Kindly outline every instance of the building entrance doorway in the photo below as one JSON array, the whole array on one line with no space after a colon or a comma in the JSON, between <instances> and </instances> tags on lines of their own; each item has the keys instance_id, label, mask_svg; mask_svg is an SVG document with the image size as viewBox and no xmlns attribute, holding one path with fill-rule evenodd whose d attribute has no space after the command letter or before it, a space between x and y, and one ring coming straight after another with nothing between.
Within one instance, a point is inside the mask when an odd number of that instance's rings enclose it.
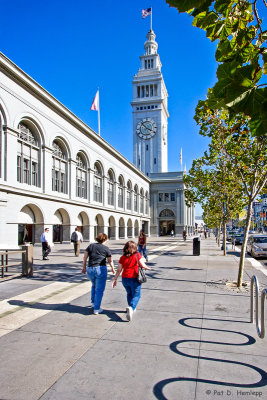
<instances>
[{"instance_id":1,"label":"building entrance doorway","mask_svg":"<svg viewBox=\"0 0 267 400\"><path fill-rule=\"evenodd\" d=\"M169 209L165 209L161 211L159 215L159 235L161 236L170 235L172 229L175 235L175 216L173 211Z\"/></svg>"},{"instance_id":2,"label":"building entrance doorway","mask_svg":"<svg viewBox=\"0 0 267 400\"><path fill-rule=\"evenodd\" d=\"M63 237L63 232L62 225L60 224L55 224L57 225L53 225L53 242L58 243L62 243Z\"/></svg>"},{"instance_id":3,"label":"building entrance doorway","mask_svg":"<svg viewBox=\"0 0 267 400\"><path fill-rule=\"evenodd\" d=\"M175 221L173 220L170 221L160 221L160 236L163 236L170 235L171 231L173 230L175 234Z\"/></svg>"},{"instance_id":4,"label":"building entrance doorway","mask_svg":"<svg viewBox=\"0 0 267 400\"><path fill-rule=\"evenodd\" d=\"M34 236L33 231L34 225L32 224L19 224L18 227L18 245L21 245L27 242L33 243L33 238Z\"/></svg>"}]
</instances>

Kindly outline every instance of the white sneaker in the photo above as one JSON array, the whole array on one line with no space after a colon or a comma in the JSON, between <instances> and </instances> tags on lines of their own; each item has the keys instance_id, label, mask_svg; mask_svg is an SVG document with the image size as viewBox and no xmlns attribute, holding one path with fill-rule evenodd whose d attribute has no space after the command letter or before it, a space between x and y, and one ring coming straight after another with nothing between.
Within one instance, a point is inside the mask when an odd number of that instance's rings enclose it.
<instances>
[{"instance_id":1,"label":"white sneaker","mask_svg":"<svg viewBox=\"0 0 267 400\"><path fill-rule=\"evenodd\" d=\"M132 307L127 307L126 310L126 317L128 321L131 321L132 319L133 311Z\"/></svg>"},{"instance_id":2,"label":"white sneaker","mask_svg":"<svg viewBox=\"0 0 267 400\"><path fill-rule=\"evenodd\" d=\"M95 310L94 309L94 314L97 315L103 312L103 309L99 308L101 309Z\"/></svg>"}]
</instances>

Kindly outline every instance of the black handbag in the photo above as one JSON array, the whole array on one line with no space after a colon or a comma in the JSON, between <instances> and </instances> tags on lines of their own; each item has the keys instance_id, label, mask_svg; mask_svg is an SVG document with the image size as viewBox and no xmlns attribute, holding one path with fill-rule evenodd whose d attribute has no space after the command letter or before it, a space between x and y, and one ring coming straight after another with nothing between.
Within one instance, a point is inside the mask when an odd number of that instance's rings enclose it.
<instances>
[{"instance_id":1,"label":"black handbag","mask_svg":"<svg viewBox=\"0 0 267 400\"><path fill-rule=\"evenodd\" d=\"M137 279L138 283L140 283L141 284L146 282L147 280L146 276L145 271L139 264L138 258L136 253L136 257L138 266L138 275L136 279Z\"/></svg>"}]
</instances>

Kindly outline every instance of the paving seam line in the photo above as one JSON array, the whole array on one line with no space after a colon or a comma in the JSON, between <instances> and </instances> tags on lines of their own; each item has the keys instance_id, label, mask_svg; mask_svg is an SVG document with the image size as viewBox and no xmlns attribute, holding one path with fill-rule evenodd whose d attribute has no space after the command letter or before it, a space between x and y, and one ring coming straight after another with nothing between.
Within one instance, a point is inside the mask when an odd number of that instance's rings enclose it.
<instances>
[{"instance_id":1,"label":"paving seam line","mask_svg":"<svg viewBox=\"0 0 267 400\"><path fill-rule=\"evenodd\" d=\"M35 305L35 304L46 300L56 295L67 291L82 284L89 283L87 282L80 282L78 283L74 283L67 287L64 287L61 289L56 290L44 296L38 298L32 301L27 302L27 305L23 306L15 306L15 308L11 310L5 312L1 314L0 315L0 319L6 316L18 312L16 311L20 311L22 309L29 308L29 306L31 306ZM7 301L14 300L14 298L4 300ZM27 294L29 293L28 291Z\"/></svg>"}]
</instances>

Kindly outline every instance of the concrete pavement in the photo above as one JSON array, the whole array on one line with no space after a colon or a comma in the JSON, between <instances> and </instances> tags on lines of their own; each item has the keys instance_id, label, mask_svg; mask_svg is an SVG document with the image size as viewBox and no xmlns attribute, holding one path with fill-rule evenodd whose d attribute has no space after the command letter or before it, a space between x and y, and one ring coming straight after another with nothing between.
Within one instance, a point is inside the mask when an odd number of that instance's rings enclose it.
<instances>
[{"instance_id":1,"label":"concrete pavement","mask_svg":"<svg viewBox=\"0 0 267 400\"><path fill-rule=\"evenodd\" d=\"M185 243L179 238L149 238L149 264L151 268L148 281L142 288L142 297L132 322L127 322L125 313L126 301L125 291L120 282L114 290L108 281L102 304L105 313L95 316L88 306L90 302L90 282L80 273L82 256L74 258L71 244L54 246L49 262L44 263L39 256L40 249L35 248L35 272L33 278L16 279L0 283L0 378L0 400L68 400L99 399L131 400L140 399L197 400L218 398L237 399L267 398L267 339L259 339L254 325L249 323L250 296L248 287L240 291L230 285L237 278L238 264L238 253L233 252L224 258L216 245L214 238L201 239L201 256L192 256L192 238ZM265 271L257 270L247 260L244 281L249 282L251 276L256 273L262 287L267 287L267 277ZM119 258L124 241L108 242L116 262Z\"/></svg>"}]
</instances>

